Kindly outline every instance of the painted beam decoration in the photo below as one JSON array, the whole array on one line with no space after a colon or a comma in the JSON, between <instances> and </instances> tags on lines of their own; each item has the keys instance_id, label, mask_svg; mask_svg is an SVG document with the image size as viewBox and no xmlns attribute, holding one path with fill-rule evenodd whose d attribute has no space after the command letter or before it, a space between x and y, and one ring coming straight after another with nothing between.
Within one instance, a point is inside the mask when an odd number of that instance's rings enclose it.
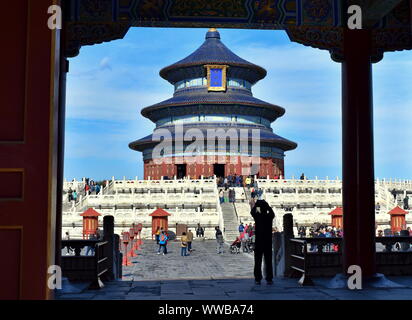
<instances>
[{"instance_id":1,"label":"painted beam decoration","mask_svg":"<svg viewBox=\"0 0 412 320\"><path fill-rule=\"evenodd\" d=\"M339 37L335 33L340 33L347 23L347 6L343 5L344 1L338 0L66 0L65 4L66 36L67 40L66 51L68 56L74 56L78 54L81 46L94 44L123 38L130 27L192 27L207 28L211 27L230 28L287 30L289 35L299 34L298 42L324 49L328 49L328 43L339 41ZM385 32L389 32L390 43L387 50L394 50L398 48L408 49L412 47L411 32L411 15L410 0L390 0L390 5L377 5L376 1L366 0L347 1L347 5L357 3L362 4L362 17L383 17L373 26L382 44ZM398 31L403 34L399 37L391 33ZM382 47L380 51L386 51L386 47ZM290 40L295 41L293 35ZM409 36L405 34L409 31ZM301 35L306 32L306 36Z\"/></svg>"},{"instance_id":2,"label":"painted beam decoration","mask_svg":"<svg viewBox=\"0 0 412 320\"><path fill-rule=\"evenodd\" d=\"M347 6L343 7L343 1L339 0L69 0L69 14L65 14L70 23L120 23L138 27L202 27L207 28L212 27L262 29L285 29L289 26L341 27L346 25ZM382 18L398 6L409 6L409 0L397 0L361 1L349 1L348 5L352 3L360 3L364 17L377 17ZM406 10L405 14L410 15L410 11Z\"/></svg>"}]
</instances>

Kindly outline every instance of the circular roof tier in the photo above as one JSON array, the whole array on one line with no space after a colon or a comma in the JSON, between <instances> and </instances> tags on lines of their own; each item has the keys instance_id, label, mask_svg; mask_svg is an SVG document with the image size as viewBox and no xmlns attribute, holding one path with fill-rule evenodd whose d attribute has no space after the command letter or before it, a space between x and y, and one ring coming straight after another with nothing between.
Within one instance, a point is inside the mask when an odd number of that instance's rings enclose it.
<instances>
[{"instance_id":1,"label":"circular roof tier","mask_svg":"<svg viewBox=\"0 0 412 320\"><path fill-rule=\"evenodd\" d=\"M212 109L216 109L220 105L225 106L217 113L223 113L234 112L230 110L230 105L234 106L238 105L255 108L254 114L259 114L272 122L283 115L285 113L285 109L279 106L265 102L252 96L251 94L245 94L245 90L228 89L226 92L208 92L206 88L201 89L187 90L180 94L176 94L171 98L143 109L142 108L141 114L145 117L155 122L165 116L162 113L166 112L170 115L183 114L177 109L192 105L198 107L199 105L208 106L199 111L206 113ZM238 108L235 112L239 114L249 114L250 110L246 108L243 110ZM196 111L187 109L184 113L185 114L199 113Z\"/></svg>"},{"instance_id":2,"label":"circular roof tier","mask_svg":"<svg viewBox=\"0 0 412 320\"><path fill-rule=\"evenodd\" d=\"M294 150L298 145L294 142L277 135L270 129L263 128L259 127L249 126L249 129L260 129L260 142L267 144L272 145L285 151ZM159 143L159 139L153 140L153 133L139 140L134 141L129 144L129 148L138 151L143 151L146 149ZM207 130L217 128L216 124L201 124L195 125L193 124L188 126L183 126L183 136L189 130L195 128L201 130L205 137L207 137ZM170 137L173 142L175 138L175 128L176 127L172 126L161 128L170 130ZM240 129L245 129L247 126L230 126L230 129L236 129L238 132L238 136L241 137L240 133ZM252 131L248 129L248 141L252 141ZM169 141L166 137L164 141ZM225 125L221 128L225 129Z\"/></svg>"},{"instance_id":3,"label":"circular roof tier","mask_svg":"<svg viewBox=\"0 0 412 320\"><path fill-rule=\"evenodd\" d=\"M173 84L181 80L186 79L188 74L192 75L194 77L203 77L206 69L198 67L210 64L229 65L228 76L231 76L231 66L236 72L236 76L239 77L239 68L244 69L244 79L249 81L253 84L265 77L267 73L265 69L246 60L241 58L235 54L222 43L220 39L220 35L217 30L212 28L206 34L205 42L194 52L185 58L171 65L164 68L160 71L160 76Z\"/></svg>"}]
</instances>

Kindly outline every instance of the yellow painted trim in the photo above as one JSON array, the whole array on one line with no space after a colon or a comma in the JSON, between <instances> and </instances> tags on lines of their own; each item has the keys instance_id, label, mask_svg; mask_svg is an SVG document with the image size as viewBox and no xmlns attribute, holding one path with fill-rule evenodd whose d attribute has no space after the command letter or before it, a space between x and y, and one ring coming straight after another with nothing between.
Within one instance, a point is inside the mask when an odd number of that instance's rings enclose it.
<instances>
[{"instance_id":1,"label":"yellow painted trim","mask_svg":"<svg viewBox=\"0 0 412 320\"><path fill-rule=\"evenodd\" d=\"M226 65L206 65L203 67L207 68L207 83L208 91L226 91L227 87L227 69L230 67ZM213 68L214 69L221 69L222 71L222 86L220 87L211 87L211 74L210 70Z\"/></svg>"}]
</instances>

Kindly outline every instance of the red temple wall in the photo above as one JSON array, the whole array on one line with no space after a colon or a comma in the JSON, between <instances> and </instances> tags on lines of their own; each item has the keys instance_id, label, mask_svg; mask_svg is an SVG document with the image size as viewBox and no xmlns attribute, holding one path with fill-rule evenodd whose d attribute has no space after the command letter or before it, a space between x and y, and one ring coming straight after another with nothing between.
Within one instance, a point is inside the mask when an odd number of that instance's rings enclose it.
<instances>
[{"instance_id":1,"label":"red temple wall","mask_svg":"<svg viewBox=\"0 0 412 320\"><path fill-rule=\"evenodd\" d=\"M196 158L196 161L189 161L183 162L182 157L175 157L168 163L164 162L157 165L153 160L144 161L144 180L149 178L155 180L161 179L162 176L167 176L172 179L177 173L177 164L186 164L186 175L194 179L200 178L202 176L209 177L214 175L214 164L225 164L225 176L232 175L249 175L248 169L252 165L248 161L240 157L236 157L237 162L231 163L231 159L228 157L222 158L227 161L217 161L213 163L208 162L206 158ZM280 175L284 176L284 160L282 159L265 158L261 157L257 176L268 176L271 178L279 177ZM242 174L242 168L244 169Z\"/></svg>"}]
</instances>

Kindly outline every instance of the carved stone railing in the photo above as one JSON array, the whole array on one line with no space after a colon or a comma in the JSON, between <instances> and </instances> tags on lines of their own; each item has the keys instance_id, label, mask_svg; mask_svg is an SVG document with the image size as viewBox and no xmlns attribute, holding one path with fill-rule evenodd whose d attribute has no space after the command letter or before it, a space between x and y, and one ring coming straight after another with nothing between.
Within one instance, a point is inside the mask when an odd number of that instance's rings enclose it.
<instances>
[{"instance_id":1,"label":"carved stone railing","mask_svg":"<svg viewBox=\"0 0 412 320\"><path fill-rule=\"evenodd\" d=\"M289 259L286 259L287 262L285 274L291 277L300 276L299 284L304 285L308 285L312 284L311 277L318 276L332 276L342 272L342 249L343 238L332 237L330 238L292 238L285 242L286 247L289 254ZM410 248L412 243L412 237L408 236L396 236L394 237L375 237L376 243L383 244L385 248L381 251L376 252L377 271L389 275L412 275L412 252ZM395 252L394 247L399 242L399 249Z\"/></svg>"},{"instance_id":2,"label":"carved stone railing","mask_svg":"<svg viewBox=\"0 0 412 320\"><path fill-rule=\"evenodd\" d=\"M74 256L70 255L62 256L62 266L63 276L67 277L71 281L92 281L88 289L97 289L104 286L100 277L104 277L108 269L108 258L105 254L104 250L104 246L108 244L108 241L86 240L62 240L62 249L66 248L70 248L74 250ZM81 251L86 247L92 247L94 252L92 256L86 255L81 255Z\"/></svg>"},{"instance_id":3,"label":"carved stone railing","mask_svg":"<svg viewBox=\"0 0 412 320\"><path fill-rule=\"evenodd\" d=\"M61 240L61 247L62 251L61 264L63 275L71 281L91 281L89 289L97 289L103 286L102 280L108 281L120 278L122 273L122 257L119 251L119 236L114 233L114 216L105 216L103 220L103 232L104 236L102 240ZM88 255L81 251L86 247L92 248L93 255ZM68 252L73 250L75 255L65 255L66 250Z\"/></svg>"}]
</instances>

